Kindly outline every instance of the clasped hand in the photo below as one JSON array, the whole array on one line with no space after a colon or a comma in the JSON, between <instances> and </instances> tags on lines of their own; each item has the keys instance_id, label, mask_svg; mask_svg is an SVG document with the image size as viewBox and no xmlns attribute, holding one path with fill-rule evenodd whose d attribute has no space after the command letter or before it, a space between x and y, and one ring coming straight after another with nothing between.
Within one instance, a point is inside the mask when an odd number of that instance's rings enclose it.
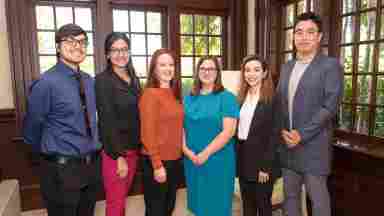
<instances>
[{"instance_id":1,"label":"clasped hand","mask_svg":"<svg viewBox=\"0 0 384 216\"><path fill-rule=\"evenodd\" d=\"M285 129L281 131L281 133L282 137L286 144L287 144L288 148L292 148L298 145L301 141L301 136L297 130L286 131Z\"/></svg>"}]
</instances>

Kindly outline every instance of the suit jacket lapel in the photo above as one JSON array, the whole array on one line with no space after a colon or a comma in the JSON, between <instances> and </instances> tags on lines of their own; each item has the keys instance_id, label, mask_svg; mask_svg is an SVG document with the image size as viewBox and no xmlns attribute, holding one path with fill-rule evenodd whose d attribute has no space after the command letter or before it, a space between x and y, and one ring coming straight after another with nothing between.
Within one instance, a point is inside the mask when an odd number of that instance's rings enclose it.
<instances>
[{"instance_id":1,"label":"suit jacket lapel","mask_svg":"<svg viewBox=\"0 0 384 216\"><path fill-rule=\"evenodd\" d=\"M287 66L286 71L283 72L288 74L286 74L286 79L283 80L285 81L283 87L284 96L283 94L284 100L284 108L288 113L288 96L289 82L295 63L295 61L294 60L287 62Z\"/></svg>"},{"instance_id":2,"label":"suit jacket lapel","mask_svg":"<svg viewBox=\"0 0 384 216\"><path fill-rule=\"evenodd\" d=\"M296 99L295 96L296 98L297 93L303 90L303 84L304 80L309 79L311 77L311 73L312 73L316 72L315 67L321 59L322 58L322 54L317 54L305 70L303 74L303 75L299 81L295 94L293 101L297 100Z\"/></svg>"},{"instance_id":3,"label":"suit jacket lapel","mask_svg":"<svg viewBox=\"0 0 384 216\"><path fill-rule=\"evenodd\" d=\"M252 132L257 128L257 123L259 122L263 122L259 119L263 118L264 114L263 116L264 111L263 111L265 106L267 106L264 103L259 101L254 112L251 123L249 131L249 134L256 134Z\"/></svg>"}]
</instances>

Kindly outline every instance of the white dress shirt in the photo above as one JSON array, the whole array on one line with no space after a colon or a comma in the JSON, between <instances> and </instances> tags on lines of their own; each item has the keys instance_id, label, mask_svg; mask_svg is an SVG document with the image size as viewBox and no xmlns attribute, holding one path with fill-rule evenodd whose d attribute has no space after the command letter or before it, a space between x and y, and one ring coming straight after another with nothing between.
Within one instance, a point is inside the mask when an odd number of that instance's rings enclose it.
<instances>
[{"instance_id":1,"label":"white dress shirt","mask_svg":"<svg viewBox=\"0 0 384 216\"><path fill-rule=\"evenodd\" d=\"M256 109L259 99L259 93L258 93L254 95L250 96L250 94L248 93L244 102L240 110L239 126L238 131L238 138L241 140L246 140L248 136L255 109Z\"/></svg>"}]
</instances>

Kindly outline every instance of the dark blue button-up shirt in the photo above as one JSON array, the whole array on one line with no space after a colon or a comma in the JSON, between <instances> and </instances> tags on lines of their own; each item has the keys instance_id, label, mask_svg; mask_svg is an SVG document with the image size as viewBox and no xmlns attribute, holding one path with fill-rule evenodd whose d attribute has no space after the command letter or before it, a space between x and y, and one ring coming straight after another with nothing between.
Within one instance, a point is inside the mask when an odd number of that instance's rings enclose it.
<instances>
[{"instance_id":1,"label":"dark blue button-up shirt","mask_svg":"<svg viewBox=\"0 0 384 216\"><path fill-rule=\"evenodd\" d=\"M99 147L98 140L98 135L96 119L96 108L94 88L94 79L84 72L80 72L85 86L86 103L92 132L92 137L88 136L79 91L79 83L76 79L74 70L62 62L58 62L55 66L47 71L37 80L32 83L30 95L28 99L28 105L26 114L23 125L23 134L25 142L32 145L33 151L49 154L56 154L74 156L78 156L96 151Z\"/></svg>"}]
</instances>

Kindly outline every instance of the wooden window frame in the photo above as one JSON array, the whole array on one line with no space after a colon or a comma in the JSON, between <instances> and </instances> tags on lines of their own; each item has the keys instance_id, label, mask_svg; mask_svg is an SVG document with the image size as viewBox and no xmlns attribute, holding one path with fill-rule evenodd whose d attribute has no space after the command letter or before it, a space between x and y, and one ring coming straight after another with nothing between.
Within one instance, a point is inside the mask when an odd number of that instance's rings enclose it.
<instances>
[{"instance_id":1,"label":"wooden window frame","mask_svg":"<svg viewBox=\"0 0 384 216\"><path fill-rule=\"evenodd\" d=\"M35 0L34 3L33 18L34 16L33 25L33 35L35 39L36 43L32 43L33 49L35 52L35 69L33 72L33 79L38 78L43 71L40 70L40 56L51 56L56 57L56 54L40 54L37 41L37 36L39 32L53 32L57 31L56 14L56 7L70 7L72 10L72 14L73 22L75 22L75 8L91 8L92 27L92 31L85 30L87 34L92 34L93 36L91 41L89 41L93 46L93 50L92 54L86 54L86 58L93 57L93 63L94 67L93 71L95 75L97 73L96 62L96 51L95 53L96 45L96 41L95 37L96 33L96 6L95 2L91 1L87 2L81 1L74 1L70 2L62 1L53 1L39 0ZM54 31L46 29L38 29L36 21L36 6L51 6L53 9L54 17Z\"/></svg>"},{"instance_id":2,"label":"wooden window frame","mask_svg":"<svg viewBox=\"0 0 384 216\"><path fill-rule=\"evenodd\" d=\"M121 32L127 34L130 36L133 34L138 34L145 35L146 40L145 38L146 43L145 46L145 50L146 54L131 54L131 57L145 57L146 59L146 72L148 75L150 61L149 60L152 55L153 54L148 52L148 40L147 36L150 35L161 35L162 37L162 47L168 47L168 40L169 42L168 35L168 30L167 32L168 26L167 20L168 14L166 8L162 7L157 7L130 5L119 5L111 4L113 14L113 10L121 10L128 11L128 21L127 19L129 31L127 32ZM147 30L147 18L146 14L149 12L157 12L161 14L161 33L149 33ZM145 16L144 17L144 32L132 32L131 30L130 15L129 11L135 11L144 12ZM147 76L142 76L138 74L139 79L143 80L144 78L145 80ZM131 42L132 44L132 39Z\"/></svg>"},{"instance_id":3,"label":"wooden window frame","mask_svg":"<svg viewBox=\"0 0 384 216\"><path fill-rule=\"evenodd\" d=\"M206 55L202 55L196 54L195 49L195 37L203 37L208 40L207 43L207 55L209 55L209 37L219 37L221 40L221 55L212 55L221 58L222 66L223 70L227 68L227 47L225 41L226 41L226 37L225 33L227 29L226 23L228 18L224 13L208 11L204 11L200 10L199 11L191 10L184 10L179 12L179 24L182 15L192 15L192 23L193 28L192 33L182 33L180 29L178 32L178 40L180 44L180 49L177 54L179 58L180 66L181 68L182 57L188 57L193 59L192 62L193 65L192 70L192 75L181 75L182 79L191 79L196 72L196 67L197 63L196 58L200 58ZM195 16L201 16L205 17L207 23L207 29L209 25L209 16L216 16L221 18L221 34L219 35L211 34L210 35L208 31L207 34L195 34ZM193 50L191 55L187 54L182 54L181 45L181 41L182 37L193 37ZM183 70L183 68L180 69Z\"/></svg>"}]
</instances>

